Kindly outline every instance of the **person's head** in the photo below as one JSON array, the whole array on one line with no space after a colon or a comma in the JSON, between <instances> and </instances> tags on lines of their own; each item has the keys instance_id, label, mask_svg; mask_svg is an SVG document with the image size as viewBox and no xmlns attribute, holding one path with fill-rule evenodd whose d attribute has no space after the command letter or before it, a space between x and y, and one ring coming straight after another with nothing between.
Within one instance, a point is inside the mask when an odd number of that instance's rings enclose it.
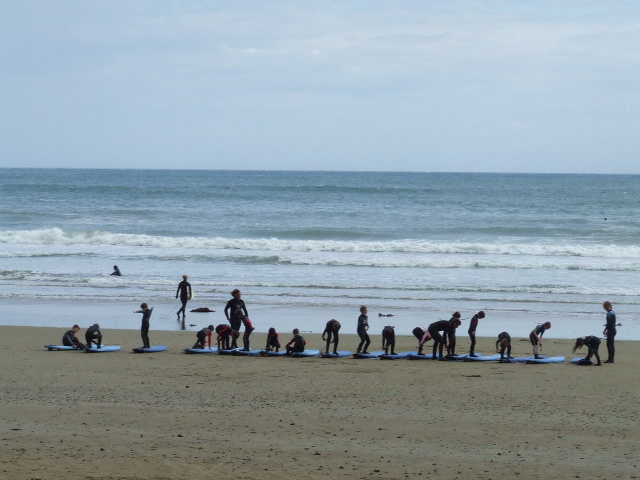
<instances>
[{"instance_id":1,"label":"person's head","mask_svg":"<svg viewBox=\"0 0 640 480\"><path fill-rule=\"evenodd\" d=\"M113 268L114 270L118 270L118 266L116 265L114 265Z\"/></svg>"},{"instance_id":2,"label":"person's head","mask_svg":"<svg viewBox=\"0 0 640 480\"><path fill-rule=\"evenodd\" d=\"M72 328L72 330L74 333L79 331L80 329L79 325L75 324L74 324Z\"/></svg>"},{"instance_id":3,"label":"person's head","mask_svg":"<svg viewBox=\"0 0 640 480\"><path fill-rule=\"evenodd\" d=\"M299 333L300 333L298 328L294 328L292 333L294 334L292 335L299 335Z\"/></svg>"},{"instance_id":4,"label":"person's head","mask_svg":"<svg viewBox=\"0 0 640 480\"><path fill-rule=\"evenodd\" d=\"M546 330L550 329L552 325L551 326L551 322L548 321L543 324L543 325L545 329Z\"/></svg>"},{"instance_id":5,"label":"person's head","mask_svg":"<svg viewBox=\"0 0 640 480\"><path fill-rule=\"evenodd\" d=\"M100 328L99 324L97 323L96 323L92 326L98 329Z\"/></svg>"},{"instance_id":6,"label":"person's head","mask_svg":"<svg viewBox=\"0 0 640 480\"><path fill-rule=\"evenodd\" d=\"M458 328L461 324L461 321L457 318L452 321L452 325L454 328Z\"/></svg>"},{"instance_id":7,"label":"person's head","mask_svg":"<svg viewBox=\"0 0 640 480\"><path fill-rule=\"evenodd\" d=\"M368 311L368 307L364 305L363 304L360 308L360 312L363 314L366 314Z\"/></svg>"},{"instance_id":8,"label":"person's head","mask_svg":"<svg viewBox=\"0 0 640 480\"><path fill-rule=\"evenodd\" d=\"M144 310L148 309L148 304L146 303L142 303L140 306L140 308Z\"/></svg>"},{"instance_id":9,"label":"person's head","mask_svg":"<svg viewBox=\"0 0 640 480\"><path fill-rule=\"evenodd\" d=\"M578 338L577 338L575 342L572 350L573 352L574 353L583 346L584 346L585 342L585 339L582 337Z\"/></svg>"},{"instance_id":10,"label":"person's head","mask_svg":"<svg viewBox=\"0 0 640 480\"><path fill-rule=\"evenodd\" d=\"M341 325L338 321L334 321L333 325L332 327L334 331L338 331L341 327Z\"/></svg>"},{"instance_id":11,"label":"person's head","mask_svg":"<svg viewBox=\"0 0 640 480\"><path fill-rule=\"evenodd\" d=\"M482 319L485 318L485 312L483 311L479 311L477 314L478 318Z\"/></svg>"},{"instance_id":12,"label":"person's head","mask_svg":"<svg viewBox=\"0 0 640 480\"><path fill-rule=\"evenodd\" d=\"M187 274L183 274L182 277L185 281L186 280L188 279L188 275Z\"/></svg>"},{"instance_id":13,"label":"person's head","mask_svg":"<svg viewBox=\"0 0 640 480\"><path fill-rule=\"evenodd\" d=\"M501 339L499 343L499 347L502 349L506 348L508 346L508 342L507 339Z\"/></svg>"},{"instance_id":14,"label":"person's head","mask_svg":"<svg viewBox=\"0 0 640 480\"><path fill-rule=\"evenodd\" d=\"M213 325L209 325L207 328L212 331L214 330L214 326Z\"/></svg>"},{"instance_id":15,"label":"person's head","mask_svg":"<svg viewBox=\"0 0 640 480\"><path fill-rule=\"evenodd\" d=\"M611 311L612 309L612 303L609 301L605 301L603 304L603 308L607 311Z\"/></svg>"},{"instance_id":16,"label":"person's head","mask_svg":"<svg viewBox=\"0 0 640 480\"><path fill-rule=\"evenodd\" d=\"M239 289L235 288L231 293L231 296L235 298L239 298L242 294L242 293Z\"/></svg>"},{"instance_id":17,"label":"person's head","mask_svg":"<svg viewBox=\"0 0 640 480\"><path fill-rule=\"evenodd\" d=\"M268 334L271 335L275 335L276 333L276 329L274 327L270 327L268 331Z\"/></svg>"},{"instance_id":18,"label":"person's head","mask_svg":"<svg viewBox=\"0 0 640 480\"><path fill-rule=\"evenodd\" d=\"M462 318L461 317L461 316L460 312L457 311L453 313L452 317L458 319Z\"/></svg>"}]
</instances>

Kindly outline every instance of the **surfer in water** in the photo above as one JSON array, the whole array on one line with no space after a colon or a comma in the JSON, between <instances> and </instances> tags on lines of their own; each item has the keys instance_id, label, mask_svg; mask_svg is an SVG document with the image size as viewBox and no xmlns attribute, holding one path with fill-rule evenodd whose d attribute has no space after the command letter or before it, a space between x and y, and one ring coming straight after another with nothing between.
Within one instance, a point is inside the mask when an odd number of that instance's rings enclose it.
<instances>
[{"instance_id":1,"label":"surfer in water","mask_svg":"<svg viewBox=\"0 0 640 480\"><path fill-rule=\"evenodd\" d=\"M232 343L231 348L237 348L237 343L236 339L239 337L239 331L242 324L242 315L237 315L238 311L248 317L248 312L244 301L241 297L243 293L238 289L234 289L231 293L232 298L227 303L224 309L225 315L234 333L232 336Z\"/></svg>"},{"instance_id":2,"label":"surfer in water","mask_svg":"<svg viewBox=\"0 0 640 480\"><path fill-rule=\"evenodd\" d=\"M327 322L324 330L322 334L322 340L326 342L326 348L325 353L329 354L330 344L334 343L333 353L337 355L337 350L339 342L339 331L342 325L336 319L332 319Z\"/></svg>"},{"instance_id":3,"label":"surfer in water","mask_svg":"<svg viewBox=\"0 0 640 480\"><path fill-rule=\"evenodd\" d=\"M150 326L150 319L153 307L149 308L147 303L142 303L140 306L141 310L135 311L132 313L142 313L141 332L141 336L143 343L143 348L150 348L150 340L148 334Z\"/></svg>"},{"instance_id":4,"label":"surfer in water","mask_svg":"<svg viewBox=\"0 0 640 480\"><path fill-rule=\"evenodd\" d=\"M470 352L469 356L474 357L478 357L475 353L476 337L476 330L480 319L486 318L484 311L480 311L475 315L473 316L470 322L468 333L471 342L470 347Z\"/></svg>"},{"instance_id":5,"label":"surfer in water","mask_svg":"<svg viewBox=\"0 0 640 480\"><path fill-rule=\"evenodd\" d=\"M65 346L71 346L77 349L84 349L85 345L79 342L76 336L77 332L80 332L80 328L76 323L71 329L66 332L62 338L62 344Z\"/></svg>"},{"instance_id":6,"label":"surfer in water","mask_svg":"<svg viewBox=\"0 0 640 480\"><path fill-rule=\"evenodd\" d=\"M587 336L585 337L581 337L576 339L575 343L572 350L574 354L576 351L586 345L588 349L588 354L579 364L582 362L582 364L591 364L591 357L595 355L597 362L594 366L600 366L602 365L600 357L598 351L601 341L599 337L593 336Z\"/></svg>"},{"instance_id":7,"label":"surfer in water","mask_svg":"<svg viewBox=\"0 0 640 480\"><path fill-rule=\"evenodd\" d=\"M112 271L111 276L122 276L121 272L117 265L114 265L113 268L113 273Z\"/></svg>"},{"instance_id":8,"label":"surfer in water","mask_svg":"<svg viewBox=\"0 0 640 480\"><path fill-rule=\"evenodd\" d=\"M180 313L182 312L183 319L186 315L186 308L188 300L190 300L192 296L192 289L191 285L188 281L188 275L184 273L183 279L178 285L175 298L177 299L179 295L182 304L181 308L177 311L177 316L180 317Z\"/></svg>"},{"instance_id":9,"label":"surfer in water","mask_svg":"<svg viewBox=\"0 0 640 480\"><path fill-rule=\"evenodd\" d=\"M368 320L368 307L363 305L360 308L360 315L358 319L357 326L357 333L360 339L360 342L357 348L356 353L368 354L368 348L371 342L368 332L369 327Z\"/></svg>"},{"instance_id":10,"label":"surfer in water","mask_svg":"<svg viewBox=\"0 0 640 480\"><path fill-rule=\"evenodd\" d=\"M540 351L542 347L542 338L545 331L551 328L551 322L546 322L543 324L537 325L531 332L529 337L530 341L533 346L534 358L536 359L540 359Z\"/></svg>"}]
</instances>

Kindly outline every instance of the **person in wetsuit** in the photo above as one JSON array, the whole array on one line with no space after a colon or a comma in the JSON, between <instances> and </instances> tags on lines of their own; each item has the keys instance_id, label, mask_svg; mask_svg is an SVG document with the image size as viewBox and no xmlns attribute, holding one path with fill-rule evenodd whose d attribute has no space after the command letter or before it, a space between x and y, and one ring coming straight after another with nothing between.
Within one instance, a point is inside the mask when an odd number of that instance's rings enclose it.
<instances>
[{"instance_id":1,"label":"person in wetsuit","mask_svg":"<svg viewBox=\"0 0 640 480\"><path fill-rule=\"evenodd\" d=\"M178 310L177 315L179 318L181 311L183 317L186 317L186 308L188 300L190 300L192 296L192 289L191 284L187 280L189 275L184 274L183 279L179 284L177 288L176 295L176 300L179 296L182 304L181 308Z\"/></svg>"},{"instance_id":2,"label":"person in wetsuit","mask_svg":"<svg viewBox=\"0 0 640 480\"><path fill-rule=\"evenodd\" d=\"M102 335L100 329L99 324L96 323L88 328L85 333L86 348L92 348L92 344L95 343L97 348L101 348L102 339Z\"/></svg>"},{"instance_id":3,"label":"person in wetsuit","mask_svg":"<svg viewBox=\"0 0 640 480\"><path fill-rule=\"evenodd\" d=\"M255 330L250 319L242 314L241 320L245 328L243 336L243 347L244 351L250 351L250 342L249 338L253 330Z\"/></svg>"},{"instance_id":4,"label":"person in wetsuit","mask_svg":"<svg viewBox=\"0 0 640 480\"><path fill-rule=\"evenodd\" d=\"M534 358L540 359L540 351L542 347L542 338L545 331L551 328L551 322L545 322L544 324L540 324L535 327L531 332L529 337L530 341L533 346Z\"/></svg>"},{"instance_id":5,"label":"person in wetsuit","mask_svg":"<svg viewBox=\"0 0 640 480\"><path fill-rule=\"evenodd\" d=\"M213 325L209 325L209 326L202 329L196 333L197 338L196 342L192 348L195 349L205 349L205 343L208 339L208 347L211 348L212 341L211 340L212 335L215 330Z\"/></svg>"},{"instance_id":6,"label":"person in wetsuit","mask_svg":"<svg viewBox=\"0 0 640 480\"><path fill-rule=\"evenodd\" d=\"M148 334L150 326L150 317L154 307L149 308L147 303L142 303L140 306L141 310L135 311L132 313L142 313L141 332L141 336L143 344L143 348L150 348L150 342Z\"/></svg>"},{"instance_id":7,"label":"person in wetsuit","mask_svg":"<svg viewBox=\"0 0 640 480\"><path fill-rule=\"evenodd\" d=\"M480 319L486 318L484 311L480 311L471 318L470 325L469 324L468 334L470 338L470 352L469 356L474 357L478 357L475 355L476 335L476 330Z\"/></svg>"},{"instance_id":8,"label":"person in wetsuit","mask_svg":"<svg viewBox=\"0 0 640 480\"><path fill-rule=\"evenodd\" d=\"M582 360L583 364L591 364L591 357L595 355L597 362L594 366L600 366L602 365L600 357L598 351L601 341L599 337L593 336L587 336L585 337L581 337L576 339L575 343L572 350L574 353L583 346L587 346L588 350L587 356Z\"/></svg>"},{"instance_id":9,"label":"person in wetsuit","mask_svg":"<svg viewBox=\"0 0 640 480\"><path fill-rule=\"evenodd\" d=\"M270 327L268 331L266 343L265 350L269 351L274 350L278 352L281 345L279 335L274 327Z\"/></svg>"},{"instance_id":10,"label":"person in wetsuit","mask_svg":"<svg viewBox=\"0 0 640 480\"><path fill-rule=\"evenodd\" d=\"M616 326L620 325L616 323L616 315L613 309L611 302L607 301L603 303L603 308L607 311L606 318L606 323L603 335L607 337L606 345L607 347L608 357L604 363L614 363L615 351L615 338L617 331Z\"/></svg>"},{"instance_id":11,"label":"person in wetsuit","mask_svg":"<svg viewBox=\"0 0 640 480\"><path fill-rule=\"evenodd\" d=\"M84 349L85 345L79 342L76 336L77 333L81 328L76 324L62 336L62 344L65 346L71 346L77 349Z\"/></svg>"},{"instance_id":12,"label":"person in wetsuit","mask_svg":"<svg viewBox=\"0 0 640 480\"><path fill-rule=\"evenodd\" d=\"M357 333L360 339L360 343L358 345L356 353L368 354L368 348L371 342L368 332L369 327L368 320L368 307L363 305L360 308L361 315L358 317L357 328Z\"/></svg>"},{"instance_id":13,"label":"person in wetsuit","mask_svg":"<svg viewBox=\"0 0 640 480\"><path fill-rule=\"evenodd\" d=\"M446 339L445 343L447 344L447 355L452 356L456 355L455 351L456 343L456 331L458 327L461 323L461 316L460 312L456 311L452 315L451 319L449 321L452 326L448 332L448 342ZM453 327L453 323L457 321L457 326Z\"/></svg>"},{"instance_id":14,"label":"person in wetsuit","mask_svg":"<svg viewBox=\"0 0 640 480\"><path fill-rule=\"evenodd\" d=\"M508 332L501 332L498 336L496 343L496 351L500 353L501 357L500 358L500 363L510 362L511 356L511 338ZM505 349L506 351L506 360L505 357Z\"/></svg>"},{"instance_id":15,"label":"person in wetsuit","mask_svg":"<svg viewBox=\"0 0 640 480\"><path fill-rule=\"evenodd\" d=\"M442 320L430 324L428 328L428 332L434 341L433 348L433 358L434 360L443 358L443 351L444 347L448 347L447 342L448 338L450 338L451 331L458 327L462 322L458 319L451 319L454 321Z\"/></svg>"},{"instance_id":16,"label":"person in wetsuit","mask_svg":"<svg viewBox=\"0 0 640 480\"><path fill-rule=\"evenodd\" d=\"M232 343L231 348L237 348L237 340L242 322L242 313L248 317L248 312L244 301L241 297L242 293L239 289L235 289L231 292L232 298L227 303L224 309L225 315L234 333L232 335ZM239 311L241 315L237 315Z\"/></svg>"},{"instance_id":17,"label":"person in wetsuit","mask_svg":"<svg viewBox=\"0 0 640 480\"><path fill-rule=\"evenodd\" d=\"M216 327L215 331L218 335L217 341L218 343L218 350L230 350L231 346L229 345L232 331L230 326L225 323L222 323Z\"/></svg>"},{"instance_id":18,"label":"person in wetsuit","mask_svg":"<svg viewBox=\"0 0 640 480\"><path fill-rule=\"evenodd\" d=\"M114 265L113 268L113 273L112 271L111 276L120 276L122 275L120 270L118 266L116 265Z\"/></svg>"},{"instance_id":19,"label":"person in wetsuit","mask_svg":"<svg viewBox=\"0 0 640 480\"><path fill-rule=\"evenodd\" d=\"M382 331L382 349L384 350L385 354L389 354L389 349L391 355L396 355L395 350L395 333L394 326L385 326Z\"/></svg>"},{"instance_id":20,"label":"person in wetsuit","mask_svg":"<svg viewBox=\"0 0 640 480\"><path fill-rule=\"evenodd\" d=\"M300 334L299 329L295 328L292 333L293 333L293 338L285 345L286 349L287 355L291 355L291 353L304 352L306 341Z\"/></svg>"},{"instance_id":21,"label":"person in wetsuit","mask_svg":"<svg viewBox=\"0 0 640 480\"><path fill-rule=\"evenodd\" d=\"M328 354L329 353L330 345L333 341L334 344L333 353L337 355L337 350L339 342L339 331L341 327L340 322L335 319L331 319L331 320L327 322L324 330L322 334L322 340L326 342L326 348L325 353Z\"/></svg>"}]
</instances>

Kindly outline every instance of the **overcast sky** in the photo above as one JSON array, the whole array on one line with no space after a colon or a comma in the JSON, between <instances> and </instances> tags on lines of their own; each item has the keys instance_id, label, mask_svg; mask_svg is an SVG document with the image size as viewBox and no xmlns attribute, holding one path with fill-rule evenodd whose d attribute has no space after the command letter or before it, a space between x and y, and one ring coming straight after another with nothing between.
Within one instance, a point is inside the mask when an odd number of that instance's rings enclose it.
<instances>
[{"instance_id":1,"label":"overcast sky","mask_svg":"<svg viewBox=\"0 0 640 480\"><path fill-rule=\"evenodd\" d=\"M531 172L640 173L640 2L635 0L549 1L374 0L370 1L294 0L165 1L151 0L0 0L0 167L75 167Z\"/></svg>"}]
</instances>

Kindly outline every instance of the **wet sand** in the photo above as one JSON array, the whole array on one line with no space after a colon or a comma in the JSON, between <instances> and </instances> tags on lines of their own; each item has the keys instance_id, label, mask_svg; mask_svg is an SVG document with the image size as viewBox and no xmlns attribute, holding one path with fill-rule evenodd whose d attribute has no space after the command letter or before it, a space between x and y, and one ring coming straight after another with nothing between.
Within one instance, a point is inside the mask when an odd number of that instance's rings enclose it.
<instances>
[{"instance_id":1,"label":"wet sand","mask_svg":"<svg viewBox=\"0 0 640 480\"><path fill-rule=\"evenodd\" d=\"M0 479L191 479L195 478L368 479L432 478L445 479L640 479L640 421L639 342L617 342L617 363L600 367L579 367L569 364L536 365L395 360L307 359L187 355L180 350L195 343L194 332L150 332L152 343L169 345L168 352L135 355L130 349L140 346L139 332L130 330L103 330L105 344L120 344L124 349L115 353L49 352L42 345L59 343L65 329L0 326L0 344L2 408L0 414ZM546 339L543 354L573 357L570 340ZM514 338L513 356L531 355L529 342ZM478 338L477 352L493 354L494 338ZM399 336L396 351L415 350L415 338ZM340 349L354 350L358 340L354 336L342 335ZM323 348L319 335L305 335L311 348ZM263 346L265 334L252 335L254 349ZM458 336L459 353L469 347L467 338ZM379 349L380 335L373 335L372 349ZM288 341L289 335L281 333L281 340ZM600 353L606 359L604 341Z\"/></svg>"}]
</instances>

